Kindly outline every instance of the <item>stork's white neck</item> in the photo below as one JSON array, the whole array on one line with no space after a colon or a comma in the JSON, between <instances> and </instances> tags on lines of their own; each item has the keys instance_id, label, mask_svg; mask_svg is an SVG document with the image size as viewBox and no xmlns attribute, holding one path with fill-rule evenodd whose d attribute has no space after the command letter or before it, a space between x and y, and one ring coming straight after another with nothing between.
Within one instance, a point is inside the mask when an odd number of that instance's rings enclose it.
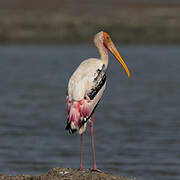
<instances>
[{"instance_id":1,"label":"stork's white neck","mask_svg":"<svg viewBox=\"0 0 180 180\"><path fill-rule=\"evenodd\" d=\"M97 33L94 38L94 43L98 50L100 54L100 60L104 63L106 68L107 68L108 64L108 53L105 46L104 45L103 41L104 39L103 31L102 31L98 33Z\"/></svg>"},{"instance_id":2,"label":"stork's white neck","mask_svg":"<svg viewBox=\"0 0 180 180\"><path fill-rule=\"evenodd\" d=\"M100 55L100 60L104 63L106 68L107 68L108 64L108 53L106 48L103 43L99 43L97 47Z\"/></svg>"}]
</instances>

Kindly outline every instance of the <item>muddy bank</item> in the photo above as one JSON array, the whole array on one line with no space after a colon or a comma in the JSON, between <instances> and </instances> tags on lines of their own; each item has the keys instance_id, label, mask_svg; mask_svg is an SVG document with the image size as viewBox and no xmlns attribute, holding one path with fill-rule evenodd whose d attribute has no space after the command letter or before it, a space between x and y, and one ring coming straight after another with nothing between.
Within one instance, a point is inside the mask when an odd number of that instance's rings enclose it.
<instances>
[{"instance_id":1,"label":"muddy bank","mask_svg":"<svg viewBox=\"0 0 180 180\"><path fill-rule=\"evenodd\" d=\"M13 176L6 176L0 175L0 179L11 180L49 180L70 180L108 180L134 180L136 179L116 176L108 173L104 173L92 172L91 171L86 169L82 171L78 170L79 169L63 168L53 168L46 173L42 175L38 176L21 175Z\"/></svg>"},{"instance_id":2,"label":"muddy bank","mask_svg":"<svg viewBox=\"0 0 180 180\"><path fill-rule=\"evenodd\" d=\"M103 5L95 1L88 1L85 3L81 0L77 3L71 0L67 1L56 1L53 3L48 4L48 1L25 1L27 2L14 0L12 5L10 0L8 5L4 2L0 2L0 43L92 43L92 36L99 31L102 30L109 32L114 40L122 44L141 44L148 43L164 44L162 43L176 44L180 44L180 35L179 31L180 25L180 18L179 14L180 10L180 4L164 4L132 3L122 3L123 1L118 2L113 0L112 2L106 1Z\"/></svg>"}]
</instances>

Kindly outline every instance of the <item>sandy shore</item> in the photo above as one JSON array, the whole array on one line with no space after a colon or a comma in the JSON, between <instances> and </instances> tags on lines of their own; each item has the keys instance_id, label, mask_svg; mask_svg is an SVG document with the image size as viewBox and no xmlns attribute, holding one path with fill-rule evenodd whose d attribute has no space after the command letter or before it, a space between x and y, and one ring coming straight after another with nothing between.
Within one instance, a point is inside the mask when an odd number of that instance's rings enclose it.
<instances>
[{"instance_id":1,"label":"sandy shore","mask_svg":"<svg viewBox=\"0 0 180 180\"><path fill-rule=\"evenodd\" d=\"M109 32L114 40L122 44L142 44L146 43L151 44L155 43L161 44L165 43L174 44L180 43L180 14L179 16L180 8L180 4L164 4L130 3L123 4L122 1L117 2L114 0L112 2L106 1L103 5L97 2L95 3L88 1L84 3L80 0L76 5L73 0L65 1L56 1L48 5L48 1L40 2L43 0L35 1L26 1L26 4L20 3L16 0L12 3L0 2L0 43L88 43L92 42L92 36L97 32L101 30Z\"/></svg>"},{"instance_id":2,"label":"sandy shore","mask_svg":"<svg viewBox=\"0 0 180 180\"><path fill-rule=\"evenodd\" d=\"M46 173L42 175L38 176L21 175L13 176L6 176L0 175L0 179L9 180L47 180L85 180L123 180L134 180L136 179L116 176L108 173L104 173L92 172L91 171L86 169L82 171L78 170L79 169L63 168L53 168Z\"/></svg>"}]
</instances>

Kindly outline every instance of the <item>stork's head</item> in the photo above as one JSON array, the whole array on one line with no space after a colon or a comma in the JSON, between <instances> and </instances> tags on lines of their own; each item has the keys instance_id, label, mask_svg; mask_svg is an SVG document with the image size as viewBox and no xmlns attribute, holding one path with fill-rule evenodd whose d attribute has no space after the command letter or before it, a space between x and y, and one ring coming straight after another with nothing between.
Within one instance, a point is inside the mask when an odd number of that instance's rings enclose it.
<instances>
[{"instance_id":1,"label":"stork's head","mask_svg":"<svg viewBox=\"0 0 180 180\"><path fill-rule=\"evenodd\" d=\"M94 42L95 44L98 48L103 45L103 46L109 50L114 57L118 60L125 70L127 74L128 78L130 75L130 73L125 63L121 57L115 46L110 37L106 32L100 31L102 32L97 33L94 38Z\"/></svg>"}]
</instances>

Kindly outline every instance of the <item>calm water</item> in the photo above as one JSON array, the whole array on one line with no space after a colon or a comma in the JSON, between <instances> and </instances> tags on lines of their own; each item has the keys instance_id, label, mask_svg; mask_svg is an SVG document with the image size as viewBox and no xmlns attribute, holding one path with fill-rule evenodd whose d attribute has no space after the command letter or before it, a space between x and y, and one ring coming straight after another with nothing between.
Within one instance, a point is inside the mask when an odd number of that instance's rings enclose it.
<instances>
[{"instance_id":1,"label":"calm water","mask_svg":"<svg viewBox=\"0 0 180 180\"><path fill-rule=\"evenodd\" d=\"M100 104L96 111L95 128L96 157L98 167L103 170L118 175L130 177L135 177L139 180L180 180L180 68L180 47L176 46L121 46L120 49L121 54L133 75L128 79L118 62L111 55L108 73L108 77L107 88ZM50 168L57 167L68 167L79 168L79 134L70 135L64 130L66 117L65 110L65 98L67 83L71 74L81 61L88 57L94 57L98 56L96 49L92 46L0 46L0 116L0 173L7 175L26 174L30 174L35 175L47 172ZM84 166L89 169L92 163L89 130L85 134L84 141Z\"/></svg>"}]
</instances>

